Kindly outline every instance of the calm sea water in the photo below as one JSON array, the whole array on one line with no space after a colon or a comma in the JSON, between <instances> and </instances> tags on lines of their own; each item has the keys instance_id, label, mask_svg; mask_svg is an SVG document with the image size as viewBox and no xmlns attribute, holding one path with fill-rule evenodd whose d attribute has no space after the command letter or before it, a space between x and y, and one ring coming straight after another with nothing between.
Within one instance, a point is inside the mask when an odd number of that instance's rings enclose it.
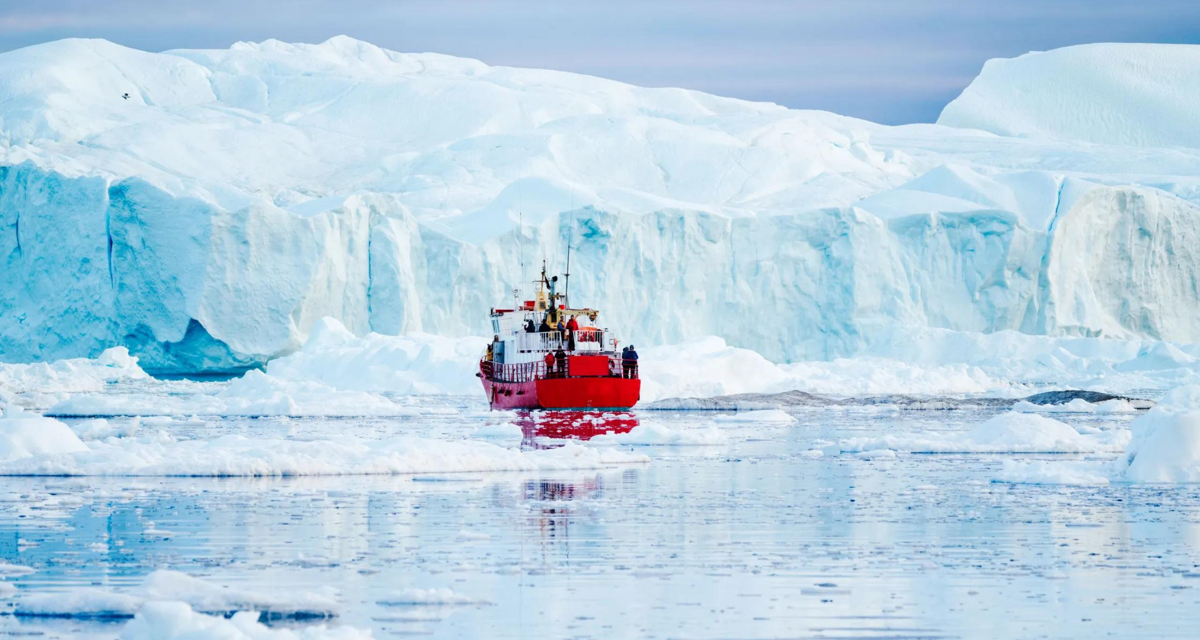
<instances>
[{"instance_id":1,"label":"calm sea water","mask_svg":"<svg viewBox=\"0 0 1200 640\"><path fill-rule=\"evenodd\" d=\"M437 638L1192 638L1200 624L1200 489L1194 487L1067 487L992 483L1004 455L900 455L894 459L865 459L851 455L814 456L812 449L848 436L967 428L993 415L979 410L870 412L803 410L793 426L720 423L730 441L720 446L638 448L654 459L647 465L564 473L274 479L133 478L8 478L0 480L0 560L38 570L11 580L19 593L67 593L80 586L128 589L157 568L176 569L219 584L255 590L336 588L341 596L337 623L371 628L379 638L421 635ZM307 437L338 431L372 438L403 431L441 438L464 438L486 419L477 404L448 401L446 414L414 420L215 420L172 427L189 438L234 433ZM117 637L122 625L82 620L39 621L3 616L0 634L52 637ZM481 603L453 606L386 606L384 596L408 588L447 588ZM682 412L639 415L683 430L707 428L715 415ZM1105 429L1125 427L1129 418L1065 417Z\"/></svg>"}]
</instances>

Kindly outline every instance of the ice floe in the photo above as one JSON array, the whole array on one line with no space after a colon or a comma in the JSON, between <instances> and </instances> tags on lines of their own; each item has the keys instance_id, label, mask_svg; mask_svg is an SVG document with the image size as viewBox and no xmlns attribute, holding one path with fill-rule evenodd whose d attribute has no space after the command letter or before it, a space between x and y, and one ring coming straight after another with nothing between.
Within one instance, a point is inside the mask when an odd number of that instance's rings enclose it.
<instances>
[{"instance_id":1,"label":"ice floe","mask_svg":"<svg viewBox=\"0 0 1200 640\"><path fill-rule=\"evenodd\" d=\"M255 619L274 620L284 619L299 620L326 619L336 617L340 606L336 591L327 587L304 591L285 588L266 591L254 591L229 587L177 571L158 570L149 574L140 585L129 589L111 589L95 587L77 587L55 592L46 592L23 595L14 602L12 613L19 617L118 619L133 617L149 603L160 601L178 601L203 614L229 616L242 611L255 612Z\"/></svg>"},{"instance_id":2,"label":"ice floe","mask_svg":"<svg viewBox=\"0 0 1200 640\"><path fill-rule=\"evenodd\" d=\"M718 416L715 420L716 422L731 423L755 423L778 424L792 424L797 420L785 411L777 409L765 409L763 410L739 411L734 413Z\"/></svg>"},{"instance_id":3,"label":"ice floe","mask_svg":"<svg viewBox=\"0 0 1200 640\"><path fill-rule=\"evenodd\" d=\"M349 626L307 626L293 629L268 627L259 620L259 615L254 612L240 612L228 618L199 613L184 602L163 601L146 603L123 629L121 639L126 640L369 640L374 637L371 631Z\"/></svg>"},{"instance_id":4,"label":"ice floe","mask_svg":"<svg viewBox=\"0 0 1200 640\"><path fill-rule=\"evenodd\" d=\"M384 475L461 472L532 471L602 468L613 465L646 462L645 456L617 451L586 447L570 442L551 449L521 451L478 440L445 441L409 436L373 440L344 436L307 440L226 435L208 440L178 439L160 431L152 435L82 442L65 424L52 419L38 417L28 424L37 425L38 439L15 438L7 456L0 460L0 475L157 476L235 476ZM22 426L12 428L23 435L29 428ZM0 423L24 425L23 419Z\"/></svg>"},{"instance_id":5,"label":"ice floe","mask_svg":"<svg viewBox=\"0 0 1200 640\"><path fill-rule=\"evenodd\" d=\"M643 422L626 433L607 433L594 436L587 443L591 445L600 446L622 445L627 446L713 446L728 443L728 435L716 425L710 425L704 428L674 428L652 422Z\"/></svg>"},{"instance_id":6,"label":"ice floe","mask_svg":"<svg viewBox=\"0 0 1200 640\"><path fill-rule=\"evenodd\" d=\"M489 601L461 594L456 592L449 588L433 588L427 589L409 588L381 598L377 600L378 604L386 606L428 606L432 605L445 606L472 605L484 605L491 604Z\"/></svg>"},{"instance_id":7,"label":"ice floe","mask_svg":"<svg viewBox=\"0 0 1200 640\"><path fill-rule=\"evenodd\" d=\"M23 410L15 405L11 405L3 410L3 414L0 418L0 463L29 457L76 453L88 451L87 447L72 430L62 422Z\"/></svg>"},{"instance_id":8,"label":"ice floe","mask_svg":"<svg viewBox=\"0 0 1200 640\"><path fill-rule=\"evenodd\" d=\"M1152 409L1131 424L1133 435L1121 463L1125 465L1120 471L1120 480L1137 483L1180 482L1191 483L1200 482L1200 385L1191 385L1172 390Z\"/></svg>"},{"instance_id":9,"label":"ice floe","mask_svg":"<svg viewBox=\"0 0 1200 640\"><path fill-rule=\"evenodd\" d=\"M991 418L965 433L931 433L857 437L843 440L836 446L842 452L855 453L879 450L890 450L913 453L991 453L995 454L1016 453L1022 454L1041 453L1113 453L1122 451L1128 439L1128 431L1120 430L1085 435L1069 425L1054 419L1038 415L1009 412Z\"/></svg>"},{"instance_id":10,"label":"ice floe","mask_svg":"<svg viewBox=\"0 0 1200 640\"><path fill-rule=\"evenodd\" d=\"M6 403L20 405L30 408L44 408L73 393L103 390L107 383L123 380L138 380L148 378L147 374L138 366L137 361L124 347L112 347L95 358L75 358L46 363L12 364L0 363L0 406Z\"/></svg>"}]
</instances>

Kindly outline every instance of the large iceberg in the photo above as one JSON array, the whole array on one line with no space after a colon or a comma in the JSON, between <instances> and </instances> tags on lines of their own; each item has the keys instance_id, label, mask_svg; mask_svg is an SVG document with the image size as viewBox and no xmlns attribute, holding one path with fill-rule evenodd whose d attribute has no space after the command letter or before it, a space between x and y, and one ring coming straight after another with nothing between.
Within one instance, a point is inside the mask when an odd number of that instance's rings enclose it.
<instances>
[{"instance_id":1,"label":"large iceberg","mask_svg":"<svg viewBox=\"0 0 1200 640\"><path fill-rule=\"evenodd\" d=\"M448 56L400 54L340 36L320 44L240 43L227 50L142 52L99 40L63 40L0 54L0 322L0 361L28 361L95 356L112 345L126 346L149 371L238 370L298 350L320 317L335 317L353 334L481 335L488 308L503 301L547 259L559 271L571 245L574 299L605 311L601 322L638 344L676 343L712 335L776 361L855 355L897 332L941 330L1196 341L1200 336L1200 150L1115 147L1131 140L1074 141L1072 128L1005 137L941 125L888 127L850 118L673 89L646 89L582 75L500 67ZM986 128L993 104L974 86L942 116L945 123ZM1139 144L1186 143L1162 117L1144 119ZM1117 45L1094 64L1171 58ZM1038 79L1077 69L1032 59L1011 73L1033 65ZM1082 95L1108 88L1078 80L1071 86Z\"/></svg>"}]
</instances>

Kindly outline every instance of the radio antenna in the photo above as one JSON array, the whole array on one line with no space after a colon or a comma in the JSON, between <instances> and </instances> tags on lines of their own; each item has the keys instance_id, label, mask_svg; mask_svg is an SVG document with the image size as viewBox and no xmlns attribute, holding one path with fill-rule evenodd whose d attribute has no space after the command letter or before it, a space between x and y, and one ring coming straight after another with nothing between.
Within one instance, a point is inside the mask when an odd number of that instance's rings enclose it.
<instances>
[{"instance_id":1,"label":"radio antenna","mask_svg":"<svg viewBox=\"0 0 1200 640\"><path fill-rule=\"evenodd\" d=\"M570 308L569 287L571 246L573 239L573 224L570 225L569 232L569 237L567 249L566 270L565 275L564 294L564 298L569 309Z\"/></svg>"}]
</instances>

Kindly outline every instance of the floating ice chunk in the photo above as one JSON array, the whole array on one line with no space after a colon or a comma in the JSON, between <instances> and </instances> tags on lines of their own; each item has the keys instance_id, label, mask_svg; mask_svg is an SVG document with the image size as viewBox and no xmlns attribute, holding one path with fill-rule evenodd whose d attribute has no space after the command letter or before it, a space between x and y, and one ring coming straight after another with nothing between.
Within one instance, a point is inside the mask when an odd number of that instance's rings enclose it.
<instances>
[{"instance_id":1,"label":"floating ice chunk","mask_svg":"<svg viewBox=\"0 0 1200 640\"><path fill-rule=\"evenodd\" d=\"M122 640L369 640L374 637L370 631L348 626L330 627L322 626L306 627L294 629L269 627L263 624L258 613L250 612L238 613L229 618L201 614L183 602L160 601L146 603L122 631Z\"/></svg>"},{"instance_id":2,"label":"floating ice chunk","mask_svg":"<svg viewBox=\"0 0 1200 640\"><path fill-rule=\"evenodd\" d=\"M796 419L785 411L778 409L768 410L740 411L735 413L718 416L716 422L739 423L760 423L791 424L796 422Z\"/></svg>"},{"instance_id":3,"label":"floating ice chunk","mask_svg":"<svg viewBox=\"0 0 1200 640\"><path fill-rule=\"evenodd\" d=\"M177 416L200 415L240 416L388 416L413 414L413 410L399 405L379 395L357 391L338 390L318 382L285 380L252 369L223 389L186 395L142 394L106 394L96 393L76 395L51 407L47 414L58 416Z\"/></svg>"},{"instance_id":4,"label":"floating ice chunk","mask_svg":"<svg viewBox=\"0 0 1200 640\"><path fill-rule=\"evenodd\" d=\"M409 588L380 599L376 603L386 606L458 605L483 605L492 604L489 601L460 594L449 588L433 588L429 589Z\"/></svg>"},{"instance_id":5,"label":"floating ice chunk","mask_svg":"<svg viewBox=\"0 0 1200 640\"><path fill-rule=\"evenodd\" d=\"M1101 485L1109 483L1109 479L1105 472L1108 468L1102 463L1067 461L1040 461L1022 462L1010 460L1003 460L1001 469L993 479L998 482L1021 484Z\"/></svg>"},{"instance_id":6,"label":"floating ice chunk","mask_svg":"<svg viewBox=\"0 0 1200 640\"><path fill-rule=\"evenodd\" d=\"M644 422L625 433L608 433L595 436L588 441L589 445L602 446L710 446L722 445L728 442L728 436L714 424L702 429L672 428L658 423Z\"/></svg>"},{"instance_id":7,"label":"floating ice chunk","mask_svg":"<svg viewBox=\"0 0 1200 640\"><path fill-rule=\"evenodd\" d=\"M0 578L25 575L35 573L36 570L30 567L22 565L18 565L0 561Z\"/></svg>"},{"instance_id":8,"label":"floating ice chunk","mask_svg":"<svg viewBox=\"0 0 1200 640\"><path fill-rule=\"evenodd\" d=\"M619 451L591 448L570 442L553 449L521 451L478 440L444 441L407 436L372 441L348 436L311 440L299 440L228 435L209 440L177 440L167 435L82 442L63 424L52 420L84 448L0 461L0 475L159 476L289 476L312 475L385 475L460 472L529 471L603 468L614 465L649 462L646 456Z\"/></svg>"},{"instance_id":9,"label":"floating ice chunk","mask_svg":"<svg viewBox=\"0 0 1200 640\"><path fill-rule=\"evenodd\" d=\"M509 422L497 422L499 423L486 424L478 428L472 432L472 437L482 439L496 441L520 441L524 436L522 429L516 424Z\"/></svg>"},{"instance_id":10,"label":"floating ice chunk","mask_svg":"<svg viewBox=\"0 0 1200 640\"><path fill-rule=\"evenodd\" d=\"M228 616L240 611L255 611L254 618L306 620L331 618L336 616L339 608L336 591L328 587L312 591L273 589L269 592L257 592L221 586L177 571L159 570L149 574L139 586L129 590L119 590L90 587L71 588L64 591L29 594L19 599L13 609L14 615L22 617L84 618L89 619L119 619L132 617L153 601L179 601L202 613Z\"/></svg>"},{"instance_id":11,"label":"floating ice chunk","mask_svg":"<svg viewBox=\"0 0 1200 640\"><path fill-rule=\"evenodd\" d=\"M1013 405L1012 410L1023 413L1136 413L1137 409L1129 401L1121 399L1109 400L1097 403L1092 403L1078 398L1062 404L1036 404L1026 401L1020 401Z\"/></svg>"},{"instance_id":12,"label":"floating ice chunk","mask_svg":"<svg viewBox=\"0 0 1200 640\"><path fill-rule=\"evenodd\" d=\"M966 433L898 435L844 439L838 446L841 451L854 453L882 449L888 449L916 453L1096 453L1121 451L1128 440L1128 432L1123 430L1092 435L1085 435L1060 421L1038 415L1011 412L995 416Z\"/></svg>"},{"instance_id":13,"label":"floating ice chunk","mask_svg":"<svg viewBox=\"0 0 1200 640\"><path fill-rule=\"evenodd\" d=\"M87 447L71 429L61 422L25 411L13 404L4 409L3 415L0 419L0 462L10 461L24 458L81 452L87 451Z\"/></svg>"},{"instance_id":14,"label":"floating ice chunk","mask_svg":"<svg viewBox=\"0 0 1200 640\"><path fill-rule=\"evenodd\" d=\"M133 437L138 431L142 423L137 419L120 422L101 418L97 419L85 420L70 425L70 428L83 440L100 440L112 437Z\"/></svg>"},{"instance_id":15,"label":"floating ice chunk","mask_svg":"<svg viewBox=\"0 0 1200 640\"><path fill-rule=\"evenodd\" d=\"M147 374L138 366L136 357L131 356L125 347L115 347L106 350L94 359L78 358L61 360L49 363L13 364L0 363L0 401L22 404L31 407L44 408L41 399L55 401L66 394L102 390L108 383L123 380L135 380L148 378Z\"/></svg>"},{"instance_id":16,"label":"floating ice chunk","mask_svg":"<svg viewBox=\"0 0 1200 640\"><path fill-rule=\"evenodd\" d=\"M1200 482L1200 385L1189 385L1172 390L1153 408L1131 424L1132 438L1121 462L1120 478L1126 481L1144 483L1189 483Z\"/></svg>"},{"instance_id":17,"label":"floating ice chunk","mask_svg":"<svg viewBox=\"0 0 1200 640\"><path fill-rule=\"evenodd\" d=\"M85 619L124 619L132 617L143 605L143 599L132 595L94 587L80 587L61 592L29 594L18 600L13 609L13 615L20 617L68 618Z\"/></svg>"},{"instance_id":18,"label":"floating ice chunk","mask_svg":"<svg viewBox=\"0 0 1200 640\"><path fill-rule=\"evenodd\" d=\"M292 589L272 589L268 591L253 591L226 587L176 571L158 570L148 575L143 583L131 593L147 601L170 600L185 602L198 612L224 615L239 611L256 611L269 618L310 619L335 617L340 608L337 593L332 587L323 587L315 590L303 591Z\"/></svg>"}]
</instances>

